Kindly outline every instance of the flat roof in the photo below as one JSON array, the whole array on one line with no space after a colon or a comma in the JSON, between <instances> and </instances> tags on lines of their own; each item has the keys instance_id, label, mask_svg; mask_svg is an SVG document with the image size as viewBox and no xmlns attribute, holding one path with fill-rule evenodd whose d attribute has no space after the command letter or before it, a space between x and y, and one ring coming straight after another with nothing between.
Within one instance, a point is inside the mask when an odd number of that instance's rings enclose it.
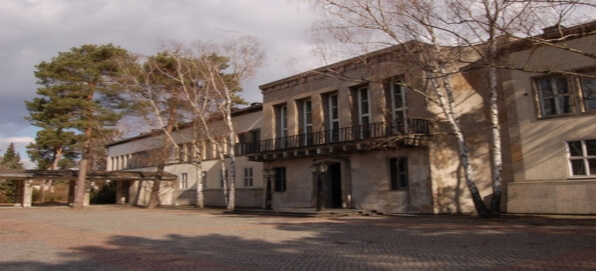
<instances>
[{"instance_id":1,"label":"flat roof","mask_svg":"<svg viewBox=\"0 0 596 271\"><path fill-rule=\"evenodd\" d=\"M61 180L74 180L78 178L78 170L29 170L7 169L0 169L0 180L24 180L39 179L46 180L44 179ZM156 172L132 171L89 171L87 174L87 180L111 180L115 181L124 180L156 180L157 176ZM177 176L168 172L164 172L161 178L164 181L172 181L177 179Z\"/></svg>"}]
</instances>

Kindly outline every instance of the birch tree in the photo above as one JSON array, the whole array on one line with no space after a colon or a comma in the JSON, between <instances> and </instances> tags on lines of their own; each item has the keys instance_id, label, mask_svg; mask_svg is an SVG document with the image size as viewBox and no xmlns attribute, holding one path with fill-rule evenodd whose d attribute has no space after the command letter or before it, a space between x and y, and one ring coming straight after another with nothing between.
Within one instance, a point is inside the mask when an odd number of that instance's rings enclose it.
<instances>
[{"instance_id":1,"label":"birch tree","mask_svg":"<svg viewBox=\"0 0 596 271\"><path fill-rule=\"evenodd\" d=\"M426 75L424 79L434 87L435 101L442 110L456 138L461 162L467 186L479 216L483 217L498 216L500 212L502 179L502 164L498 101L498 78L499 68L517 69L527 71L526 67L510 67L499 58L499 44L503 43L504 38L526 39L536 44L564 47L560 43L562 35L550 40L535 35L547 25L561 25L562 22L577 18L572 11L578 6L594 8L594 4L589 1L518 1L496 0L459 0L441 1L419 0L408 1L392 0L313 0L314 6L324 13L326 20L315 27L318 31L331 36L342 43L354 45L370 50L393 45L402 45L412 41L417 41L425 46L418 52L406 46L410 54L419 56L417 64L423 69ZM490 122L491 130L492 194L490 211L486 208L475 184L474 170L469 161L468 145L456 112L452 86L449 80L450 75L457 73L460 66L473 63L487 69L488 80ZM474 58L464 57L463 50L473 51ZM548 70L543 72L569 72Z\"/></svg>"},{"instance_id":2,"label":"birch tree","mask_svg":"<svg viewBox=\"0 0 596 271\"><path fill-rule=\"evenodd\" d=\"M152 184L147 208L155 208L160 202L159 193L162 185L160 177L165 173L165 166L175 150L181 151L173 135L175 131L179 129L179 124L188 120L182 95L181 87L178 81L173 79L178 77L178 67L174 61L176 52L170 52L166 50L142 60L138 57L121 59L120 66L127 76L127 81L129 93L135 102L134 115L141 115L145 122L162 130L163 139L158 155L151 160L156 162L156 169L157 177ZM194 164L199 172L201 168L200 160ZM202 196L198 201L198 205L202 207Z\"/></svg>"},{"instance_id":3,"label":"birch tree","mask_svg":"<svg viewBox=\"0 0 596 271\"><path fill-rule=\"evenodd\" d=\"M203 205L203 183L200 175L202 171L201 161L202 153L199 141L202 138L207 140L208 144L213 144L217 151L217 156L221 163L221 175L223 179L223 189L226 207L233 210L235 203L235 146L236 136L232 122L231 115L236 106L244 102L237 94L242 90L241 83L251 78L256 69L260 66L263 56L255 39L247 37L243 37L238 39L219 44L212 43L196 42L191 46L182 46L178 44L172 44L164 52L168 59L168 68L156 68L151 70L152 76L159 76L169 81L176 89L176 104L185 110L184 116L192 130L193 135L191 140L193 162L197 170L197 203L202 209ZM162 96L154 94L148 100L154 110L154 116L164 116L159 111L154 98ZM165 130L165 137L171 146L177 147L171 131ZM139 83L145 91L155 87L154 83ZM224 124L224 130L218 129L212 125L220 121Z\"/></svg>"},{"instance_id":4,"label":"birch tree","mask_svg":"<svg viewBox=\"0 0 596 271\"><path fill-rule=\"evenodd\" d=\"M206 133L210 142L215 144L221 164L221 176L223 180L223 190L227 209L235 209L235 185L236 175L235 154L236 134L232 118L232 114L237 104L244 103L238 94L242 89L241 84L250 79L261 65L264 58L259 42L254 37L242 37L221 43L196 42L186 50L186 57L180 57L177 61L180 67L184 67L186 62L188 66L185 71L190 77L178 77L186 96L186 100L204 131L212 131ZM225 131L219 132L213 131L210 127L210 123L217 119L221 120L225 127ZM207 109L213 109L217 113L205 114Z\"/></svg>"}]
</instances>

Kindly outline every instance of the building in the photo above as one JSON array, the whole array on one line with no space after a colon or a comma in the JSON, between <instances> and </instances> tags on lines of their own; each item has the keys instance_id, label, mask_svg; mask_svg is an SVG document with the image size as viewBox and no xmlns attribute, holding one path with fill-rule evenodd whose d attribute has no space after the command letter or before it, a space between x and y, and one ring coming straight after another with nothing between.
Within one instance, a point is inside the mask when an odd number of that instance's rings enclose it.
<instances>
[{"instance_id":1,"label":"building","mask_svg":"<svg viewBox=\"0 0 596 271\"><path fill-rule=\"evenodd\" d=\"M198 140L202 155L201 160L202 169L199 173L193 161L197 160L191 154L193 135L192 129L186 125L172 134L178 146L171 154L164 170L177 176L176 182L163 182L160 191L160 205L197 205L197 190L198 178L203 178L203 185L204 205L209 206L225 206L221 168L222 164L217 157L216 149L206 138L202 137ZM108 144L108 170L155 171L157 162L155 158L159 152L163 143L164 133L160 129L137 136ZM236 157L236 207L263 207L262 165L258 162L250 161L245 157ZM234 130L238 133L240 142L247 142L258 141L260 136L260 128L262 124L261 104L255 103L249 107L233 111ZM144 205L148 203L152 181L129 181L118 183L117 198L117 204L127 204ZM225 132L222 121L214 121L211 126L216 136L219 132L223 136Z\"/></svg>"},{"instance_id":2,"label":"building","mask_svg":"<svg viewBox=\"0 0 596 271\"><path fill-rule=\"evenodd\" d=\"M336 208L374 210L383 213L467 213L475 211L465 180L456 143L440 109L420 93L432 88L423 79L422 72L410 59L413 55L403 48L411 45L425 47L412 42L384 49L262 85L263 104L235 113L234 122L239 132L237 148L238 161L237 206L275 208ZM553 38L560 41L555 47L524 40L504 41L500 45L501 59L512 69L501 69L499 76L499 99L503 162L503 190L501 211L512 213L596 214L596 66L596 21L569 28L548 28L536 38ZM453 88L462 130L467 140L476 184L487 206L492 197L489 98L486 69L472 63L481 59L470 51L465 53L470 63L459 63L459 71L448 78ZM110 144L110 169L135 168L153 171L152 167L139 167L134 160L148 150L158 148L161 141L159 134L148 134ZM196 172L180 158L169 163L166 170L179 176L178 182L162 191L166 195L164 204L193 204L196 197L194 190ZM218 162L208 155L214 151L204 144L204 169L207 182L205 201L207 205L224 205L219 180ZM123 199L142 198L143 185L130 183L121 188ZM186 136L181 132L177 140L184 145Z\"/></svg>"},{"instance_id":3,"label":"building","mask_svg":"<svg viewBox=\"0 0 596 271\"><path fill-rule=\"evenodd\" d=\"M263 94L263 116L262 141L246 155L253 161L262 161L265 169L272 169L275 173L272 179L272 204L274 208L312 208L319 207L375 210L384 213L444 213L471 212L475 210L467 192L459 164L457 147L451 136L447 134L440 110L410 88L422 89L426 87L420 79L421 72L414 69L407 60L409 55L400 45L337 63L260 86ZM453 75L452 83L458 87L457 98L467 101L458 107L467 136L474 145L471 155L472 162L478 170L476 175L478 185L484 195L490 195L490 170L486 170L486 156L489 144L487 112L483 112L486 95L475 90L474 86L480 84L477 70ZM315 172L318 168L326 172Z\"/></svg>"},{"instance_id":4,"label":"building","mask_svg":"<svg viewBox=\"0 0 596 271\"><path fill-rule=\"evenodd\" d=\"M507 208L510 213L590 214L596 214L596 78L582 77L577 75L596 75L596 34L596 21L570 28L564 28L561 36L558 28L546 29L543 35L555 39L560 38L559 48L532 45L521 42L514 42L506 46L508 61L516 66L526 66L529 70L549 72L536 73L516 71L502 71L502 84L506 108L506 116L511 143L511 166L508 170L512 181L508 186Z\"/></svg>"}]
</instances>

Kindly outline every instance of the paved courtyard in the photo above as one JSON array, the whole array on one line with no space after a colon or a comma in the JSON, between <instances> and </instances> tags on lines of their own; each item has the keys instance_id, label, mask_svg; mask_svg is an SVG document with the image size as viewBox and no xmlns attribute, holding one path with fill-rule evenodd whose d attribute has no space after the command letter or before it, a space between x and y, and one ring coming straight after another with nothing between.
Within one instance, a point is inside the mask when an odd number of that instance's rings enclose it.
<instances>
[{"instance_id":1,"label":"paved courtyard","mask_svg":"<svg viewBox=\"0 0 596 271\"><path fill-rule=\"evenodd\" d=\"M226 215L217 210L171 209L148 210L130 207L106 206L94 206L89 209L77 211L64 207L0 208L0 270L508 270L596 270L596 219L584 217L569 218L509 217L493 220L485 220L463 216L396 216L329 218L306 218Z\"/></svg>"}]
</instances>

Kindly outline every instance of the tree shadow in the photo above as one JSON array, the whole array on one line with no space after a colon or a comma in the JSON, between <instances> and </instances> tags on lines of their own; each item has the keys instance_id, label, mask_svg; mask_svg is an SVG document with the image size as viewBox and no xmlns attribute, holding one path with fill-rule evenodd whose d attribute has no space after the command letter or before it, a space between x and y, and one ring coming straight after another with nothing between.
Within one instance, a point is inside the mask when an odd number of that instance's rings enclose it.
<instances>
[{"instance_id":1,"label":"tree shadow","mask_svg":"<svg viewBox=\"0 0 596 271\"><path fill-rule=\"evenodd\" d=\"M308 220L292 219L286 223L268 222L245 223L242 217L230 216L225 219L237 220L238 226L225 226L226 235L219 233L201 234L202 229L182 230L178 233L165 235L112 235L105 244L75 247L71 251L83 259L54 264L42 262L0 262L0 270L324 270L427 270L432 269L487 270L536 259L549 259L555 255L596 244L595 220L586 220L578 226L577 221L560 221L554 224L548 219L508 218L488 221L470 217L390 217L379 219L332 219L328 220L312 219Z\"/></svg>"}]
</instances>

